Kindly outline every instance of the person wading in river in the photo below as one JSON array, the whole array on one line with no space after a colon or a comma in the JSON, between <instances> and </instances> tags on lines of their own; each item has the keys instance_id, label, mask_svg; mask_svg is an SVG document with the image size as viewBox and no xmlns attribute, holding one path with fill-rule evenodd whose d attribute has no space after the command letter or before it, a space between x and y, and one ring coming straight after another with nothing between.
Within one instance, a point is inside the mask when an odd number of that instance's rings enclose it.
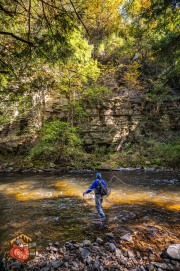
<instances>
[{"instance_id":1,"label":"person wading in river","mask_svg":"<svg viewBox=\"0 0 180 271\"><path fill-rule=\"evenodd\" d=\"M86 190L83 194L83 196L89 193L94 190L95 196L95 202L96 208L98 212L98 214L103 222L106 218L106 217L104 213L102 208L103 198L102 188L104 187L106 190L107 186L106 183L101 177L101 173L97 173L96 176L96 181L95 179L91 185L88 190Z\"/></svg>"}]
</instances>

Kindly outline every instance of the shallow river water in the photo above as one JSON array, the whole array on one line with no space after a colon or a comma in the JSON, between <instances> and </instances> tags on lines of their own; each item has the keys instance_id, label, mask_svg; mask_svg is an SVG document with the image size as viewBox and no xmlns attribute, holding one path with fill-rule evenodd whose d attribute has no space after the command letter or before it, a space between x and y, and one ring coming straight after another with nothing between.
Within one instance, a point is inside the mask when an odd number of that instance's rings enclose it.
<instances>
[{"instance_id":1,"label":"shallow river water","mask_svg":"<svg viewBox=\"0 0 180 271\"><path fill-rule=\"evenodd\" d=\"M83 239L93 239L96 235L100 236L111 231L117 238L127 233L131 233L139 237L136 245L141 247L151 245L157 246L160 239L162 246L172 243L180 242L179 238L180 230L179 225L180 197L180 182L177 174L169 173L146 172L138 171L123 171L103 172L103 178L108 182L114 176L110 184L111 189L111 193L109 197L104 199L103 207L107 217L107 221L103 226L96 222L97 215L94 206L93 192L83 200L82 194L89 186L93 180L95 175L91 173L79 173L55 174L51 173L47 174L12 174L0 175L0 255L6 250L10 240L23 233L31 237L36 242L39 250L45 246L50 242L58 241L62 244L68 240L80 241Z\"/></svg>"}]
</instances>

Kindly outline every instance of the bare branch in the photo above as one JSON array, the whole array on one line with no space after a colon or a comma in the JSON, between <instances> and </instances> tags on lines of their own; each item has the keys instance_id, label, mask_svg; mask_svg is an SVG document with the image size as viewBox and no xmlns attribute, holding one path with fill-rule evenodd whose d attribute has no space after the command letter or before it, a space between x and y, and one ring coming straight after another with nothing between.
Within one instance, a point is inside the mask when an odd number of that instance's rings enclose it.
<instances>
[{"instance_id":1,"label":"bare branch","mask_svg":"<svg viewBox=\"0 0 180 271\"><path fill-rule=\"evenodd\" d=\"M17 79L17 76L13 69L5 62L1 59L0 58L0 62L12 72Z\"/></svg>"},{"instance_id":2,"label":"bare branch","mask_svg":"<svg viewBox=\"0 0 180 271\"><path fill-rule=\"evenodd\" d=\"M30 41L31 27L31 0L29 0L28 16L28 41Z\"/></svg>"},{"instance_id":3,"label":"bare branch","mask_svg":"<svg viewBox=\"0 0 180 271\"><path fill-rule=\"evenodd\" d=\"M43 0L41 0L42 4L42 8L44 17L47 24L52 34L53 35L54 35L52 30L51 25L46 15L45 8L44 9L44 4Z\"/></svg>"},{"instance_id":4,"label":"bare branch","mask_svg":"<svg viewBox=\"0 0 180 271\"><path fill-rule=\"evenodd\" d=\"M14 34L10 32L0 31L0 35L7 35L11 36L16 39L21 41L22 42L26 43L30 46L33 46L33 43L30 41L28 41L18 36L17 36Z\"/></svg>"},{"instance_id":5,"label":"bare branch","mask_svg":"<svg viewBox=\"0 0 180 271\"><path fill-rule=\"evenodd\" d=\"M10 72L8 71L4 71L6 70L2 71L4 70L0 70L0 74L8 74Z\"/></svg>"},{"instance_id":6,"label":"bare branch","mask_svg":"<svg viewBox=\"0 0 180 271\"><path fill-rule=\"evenodd\" d=\"M7 10L7 9L2 6L2 4L0 4L0 10L1 10L8 15L12 17L13 17L13 15L15 12Z\"/></svg>"},{"instance_id":7,"label":"bare branch","mask_svg":"<svg viewBox=\"0 0 180 271\"><path fill-rule=\"evenodd\" d=\"M28 41L30 41L31 31L31 0L29 0L28 16L28 36L27 37ZM32 55L31 47L29 47L30 49L30 60L31 58L31 53Z\"/></svg>"},{"instance_id":8,"label":"bare branch","mask_svg":"<svg viewBox=\"0 0 180 271\"><path fill-rule=\"evenodd\" d=\"M87 28L82 20L75 7L73 2L71 1L73 0L70 0L70 2L73 8L76 15L85 29L88 35L89 36L90 36Z\"/></svg>"},{"instance_id":9,"label":"bare branch","mask_svg":"<svg viewBox=\"0 0 180 271\"><path fill-rule=\"evenodd\" d=\"M27 12L27 8L25 6L23 2L21 3L17 0L13 0L18 4Z\"/></svg>"}]
</instances>

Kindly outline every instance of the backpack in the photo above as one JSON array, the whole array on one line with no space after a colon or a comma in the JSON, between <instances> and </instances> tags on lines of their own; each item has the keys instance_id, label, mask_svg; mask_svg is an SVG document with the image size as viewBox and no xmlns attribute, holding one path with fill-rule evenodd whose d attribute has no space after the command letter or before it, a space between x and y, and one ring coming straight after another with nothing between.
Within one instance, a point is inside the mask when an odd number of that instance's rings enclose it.
<instances>
[{"instance_id":1,"label":"backpack","mask_svg":"<svg viewBox=\"0 0 180 271\"><path fill-rule=\"evenodd\" d=\"M101 195L103 196L107 196L108 194L108 188L102 184L102 183L99 179L98 181L100 185L100 189L99 190Z\"/></svg>"}]
</instances>

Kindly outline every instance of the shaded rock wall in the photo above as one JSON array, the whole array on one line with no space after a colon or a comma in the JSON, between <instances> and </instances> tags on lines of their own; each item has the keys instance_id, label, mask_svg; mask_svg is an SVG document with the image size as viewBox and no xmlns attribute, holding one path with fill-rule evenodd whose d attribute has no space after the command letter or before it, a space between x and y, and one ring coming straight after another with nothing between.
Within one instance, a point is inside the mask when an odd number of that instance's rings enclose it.
<instances>
[{"instance_id":1,"label":"shaded rock wall","mask_svg":"<svg viewBox=\"0 0 180 271\"><path fill-rule=\"evenodd\" d=\"M139 95L130 93L130 94L127 93L123 95L110 98L108 101L103 102L101 106L98 108L87 109L89 115L89 119L84 128L83 132L86 145L87 144L98 144L113 145L118 151L122 145L128 138L132 140L136 136L143 133L144 134L152 132L152 130L156 131L160 130L165 132L169 130L177 130L179 126L179 103L178 99L171 101L166 100L160 102L147 100L143 95Z\"/></svg>"},{"instance_id":2,"label":"shaded rock wall","mask_svg":"<svg viewBox=\"0 0 180 271\"><path fill-rule=\"evenodd\" d=\"M113 146L116 150L120 149L125 141L130 140L141 134L147 134L157 130L166 132L166 131L179 129L179 99L159 101L150 101L144 96L131 91L132 92L125 92L105 100L100 104L91 106L87 106L86 111L88 114L87 120L82 125L82 136L86 145L88 146L99 145ZM50 120L55 117L63 120L67 120L68 112L67 107L67 100L55 94L49 93L45 98L42 103L40 95L38 99L37 96L33 106L26 116L18 116L9 123L1 127L0 132L0 150L16 150L16 148L21 148L22 145L26 143L31 144L36 140L36 129L42 124L43 120Z\"/></svg>"}]
</instances>

